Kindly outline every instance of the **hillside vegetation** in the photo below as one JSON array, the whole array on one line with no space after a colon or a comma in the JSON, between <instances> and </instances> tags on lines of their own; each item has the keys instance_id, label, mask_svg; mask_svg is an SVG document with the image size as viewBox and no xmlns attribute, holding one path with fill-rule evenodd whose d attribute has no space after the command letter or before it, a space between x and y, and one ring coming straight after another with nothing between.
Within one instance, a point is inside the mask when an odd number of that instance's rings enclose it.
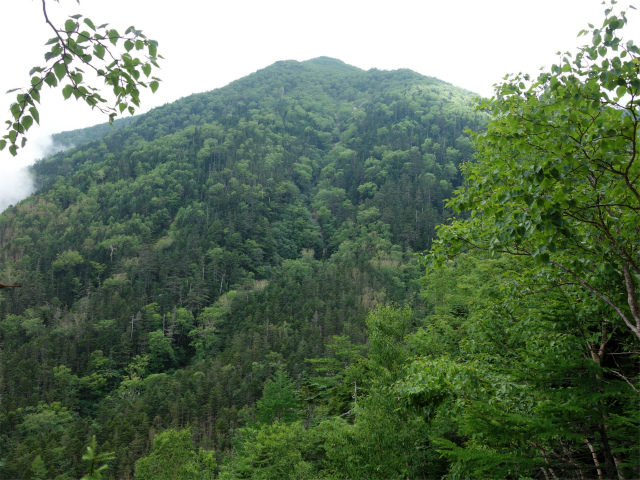
<instances>
[{"instance_id":1,"label":"hillside vegetation","mask_svg":"<svg viewBox=\"0 0 640 480\"><path fill-rule=\"evenodd\" d=\"M3 293L0 304L0 478L84 478L137 479L634 478L638 472L638 339L617 314L632 315L636 276L638 225L628 220L627 205L601 200L604 186L590 191L588 180L610 154L594 155L594 167L574 151L553 156L557 146L537 148L530 140L540 134L531 118L544 118L550 130L611 127L630 133L640 118L632 100L628 116L604 101L584 106L585 118L577 100L582 83L557 75L530 88L518 77L478 108L472 93L410 71L364 71L330 58L280 62L210 93L192 95L107 131L101 127L63 134L62 140L78 145L33 166L40 191L0 215L0 279L24 287ZM603 232L571 222L586 196L620 220L619 238L605 253L584 246ZM582 262L587 284L612 301L608 303L558 268ZM631 154L632 175L637 151L617 142L612 169ZM558 144L574 148L573 137L558 132ZM640 86L626 73L630 90L619 93L638 95ZM416 253L432 250L427 272ZM579 158L573 167L561 169L567 158ZM567 111L552 114L563 97Z\"/></svg>"},{"instance_id":2,"label":"hillside vegetation","mask_svg":"<svg viewBox=\"0 0 640 480\"><path fill-rule=\"evenodd\" d=\"M443 202L460 182L458 165L474 153L466 130L482 128L484 119L472 109L473 95L445 83L410 71L362 71L326 57L305 62L281 62L213 92L195 95L154 110L112 133L39 162L34 168L42 189L0 217L1 278L23 282L23 289L4 296L2 304L2 454L5 476L27 478L35 457L40 454L51 476L78 476L84 467L80 457L92 434L104 449L116 453L108 471L113 478L132 477L134 462L149 451L154 432L190 427L196 443L217 452L219 461L230 452L237 429L252 421L266 380L281 370L287 372L297 391L323 382L321 399L303 399L305 423L350 410L350 384L335 377L358 358L367 342L364 323L368 311L379 302L424 305L418 297L420 271L412 254L430 247L436 227L448 213ZM91 138L91 132L65 135L70 138ZM323 361L345 362L338 370Z\"/></svg>"}]
</instances>

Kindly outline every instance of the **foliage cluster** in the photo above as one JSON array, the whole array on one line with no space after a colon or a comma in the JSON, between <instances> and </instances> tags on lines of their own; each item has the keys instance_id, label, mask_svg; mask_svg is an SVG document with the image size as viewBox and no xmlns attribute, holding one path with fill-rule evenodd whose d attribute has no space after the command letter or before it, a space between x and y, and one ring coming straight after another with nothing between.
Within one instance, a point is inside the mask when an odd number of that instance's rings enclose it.
<instances>
[{"instance_id":1,"label":"foliage cluster","mask_svg":"<svg viewBox=\"0 0 640 480\"><path fill-rule=\"evenodd\" d=\"M0 151L8 145L10 153L15 156L19 148L24 147L27 141L27 132L34 122L39 123L39 113L40 93L46 84L50 88L61 86L61 93L65 99L73 98L83 100L88 106L109 115L109 122L113 123L116 116L126 110L132 115L140 104L140 88L150 88L154 93L159 86L159 78L150 76L153 68L159 68L157 61L163 57L157 53L158 42L150 39L132 25L122 34L106 23L96 26L92 20L79 14L70 16L62 26L54 25L49 18L47 10L47 0L42 0L42 8L45 22L55 35L45 44L49 51L44 54L45 65L33 67L29 72L30 84L26 89L14 88L7 93L18 91L16 100L10 107L12 119L6 121L8 133L0 139ZM93 87L91 77L97 77L114 93L115 101L111 108L98 87ZM124 51L118 52L119 42Z\"/></svg>"}]
</instances>

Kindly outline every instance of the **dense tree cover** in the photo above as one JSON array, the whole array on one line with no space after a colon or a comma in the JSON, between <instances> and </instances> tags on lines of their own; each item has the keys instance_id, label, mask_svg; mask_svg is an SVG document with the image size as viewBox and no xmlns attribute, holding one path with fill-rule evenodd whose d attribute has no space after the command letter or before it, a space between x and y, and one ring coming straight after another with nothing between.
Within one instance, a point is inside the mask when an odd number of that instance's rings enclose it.
<instances>
[{"instance_id":1,"label":"dense tree cover","mask_svg":"<svg viewBox=\"0 0 640 480\"><path fill-rule=\"evenodd\" d=\"M136 478L142 480L206 480L214 478L216 464L212 451L196 450L193 446L189 429L179 431L168 429L154 437L152 449L148 455L138 460L135 465Z\"/></svg>"},{"instance_id":2,"label":"dense tree cover","mask_svg":"<svg viewBox=\"0 0 640 480\"><path fill-rule=\"evenodd\" d=\"M460 311L473 322L462 322L463 336L450 330L453 319L432 323L438 339L450 337L455 349L428 350L414 361L397 390L408 404L432 416L443 431L432 438L452 463L451 472L463 477L634 478L640 473L638 389L638 328L640 324L638 250L640 239L638 180L640 172L638 157L640 111L639 50L631 40L623 41L619 31L626 23L625 11L615 15L608 7L602 27L582 32L591 42L533 80L527 75L510 76L480 108L493 113L486 132L475 135L478 162L464 166L465 182L450 204L462 217L441 228L432 258L440 266L427 277L427 292L453 312ZM477 278L494 273L492 283L503 288L492 292L477 283ZM437 291L443 275L456 277L446 294ZM476 291L484 293L471 304ZM430 344L434 340L430 333L424 337ZM434 413L433 404L443 403ZM456 257L465 251L476 253Z\"/></svg>"},{"instance_id":3,"label":"dense tree cover","mask_svg":"<svg viewBox=\"0 0 640 480\"><path fill-rule=\"evenodd\" d=\"M511 77L497 89L495 100L485 101L480 108L493 112L495 120L490 123L488 131L476 136L479 162L469 165L465 172L466 184L452 203L457 211L473 210L473 220L466 219L441 230L442 242L452 242L452 252L471 247L533 257L541 263L551 263L555 277L552 282L575 283L609 306L619 319L619 327L640 338L640 308L637 297L637 285L640 274L638 213L640 209L640 163L638 156L640 117L639 99L640 95L640 49L632 41L623 42L617 32L626 24L625 12L616 17L610 10L601 29L593 29L591 43L582 48L574 58L567 53L558 66L532 80L528 75Z\"/></svg>"},{"instance_id":4,"label":"dense tree cover","mask_svg":"<svg viewBox=\"0 0 640 480\"><path fill-rule=\"evenodd\" d=\"M457 166L473 154L466 128L482 128L485 116L472 111L472 95L440 81L407 71L362 71L332 59L322 58L306 62L281 62L213 92L192 96L144 115L116 130L93 129L65 134L66 139L89 142L43 160L34 167L41 187L37 194L0 215L0 266L4 280L21 279L23 289L2 298L1 441L2 475L19 478L44 472L52 478L77 478L87 473L82 458L94 434L101 451L114 453L103 473L106 479L149 475L137 460L154 455L154 438L166 431L189 431L196 450L215 451L218 466L243 444L237 439L263 435L262 425L278 432L283 422L298 422L302 430L349 411L336 426L345 429L353 423L352 394L365 395L348 366L358 364L367 344L365 319L372 306L389 301L421 305L418 267L412 252L430 247L436 226L449 214L442 202L460 182Z\"/></svg>"},{"instance_id":5,"label":"dense tree cover","mask_svg":"<svg viewBox=\"0 0 640 480\"><path fill-rule=\"evenodd\" d=\"M592 31L592 44L530 83L527 76L510 77L474 112L470 94L409 71L362 71L325 57L306 62L281 62L219 90L187 98L144 115L129 125L37 164L42 190L0 216L0 250L3 278L22 281L24 287L1 298L0 473L13 478L77 478L86 474L91 451L105 452L104 478L339 479L546 479L636 478L640 475L638 338L633 321L638 298L637 145L638 49L617 34L626 17L608 12L603 28ZM414 252L431 248L426 275L418 265Z\"/></svg>"}]
</instances>

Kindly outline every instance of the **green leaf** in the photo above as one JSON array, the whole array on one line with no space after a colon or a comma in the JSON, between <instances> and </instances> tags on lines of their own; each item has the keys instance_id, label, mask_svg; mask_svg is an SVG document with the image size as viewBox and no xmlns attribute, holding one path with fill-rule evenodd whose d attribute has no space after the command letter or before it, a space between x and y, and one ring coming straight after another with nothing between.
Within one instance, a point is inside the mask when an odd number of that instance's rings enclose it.
<instances>
[{"instance_id":1,"label":"green leaf","mask_svg":"<svg viewBox=\"0 0 640 480\"><path fill-rule=\"evenodd\" d=\"M0 140L0 151L4 149L7 143L5 140Z\"/></svg>"},{"instance_id":2,"label":"green leaf","mask_svg":"<svg viewBox=\"0 0 640 480\"><path fill-rule=\"evenodd\" d=\"M94 47L94 55L99 58L102 59L104 59L105 52L106 50L104 46L100 44L95 44Z\"/></svg>"},{"instance_id":3,"label":"green leaf","mask_svg":"<svg viewBox=\"0 0 640 480\"><path fill-rule=\"evenodd\" d=\"M82 32L78 34L78 43L86 42L87 41L91 40L92 36L91 35L88 31L82 31Z\"/></svg>"},{"instance_id":4,"label":"green leaf","mask_svg":"<svg viewBox=\"0 0 640 480\"><path fill-rule=\"evenodd\" d=\"M50 45L58 42L59 40L59 38L57 37L52 37L45 43L45 47L46 45Z\"/></svg>"},{"instance_id":5,"label":"green leaf","mask_svg":"<svg viewBox=\"0 0 640 480\"><path fill-rule=\"evenodd\" d=\"M9 148L9 153L10 151L11 155L15 157L17 154L17 149L18 147L16 145L12 144Z\"/></svg>"},{"instance_id":6,"label":"green leaf","mask_svg":"<svg viewBox=\"0 0 640 480\"><path fill-rule=\"evenodd\" d=\"M82 17L82 15L80 14L74 14L76 15L72 15L69 17L76 20Z\"/></svg>"},{"instance_id":7,"label":"green leaf","mask_svg":"<svg viewBox=\"0 0 640 480\"><path fill-rule=\"evenodd\" d=\"M23 115L23 116L21 119L21 123L25 130L27 130L31 127L33 123L33 119L31 116L27 115Z\"/></svg>"},{"instance_id":8,"label":"green leaf","mask_svg":"<svg viewBox=\"0 0 640 480\"><path fill-rule=\"evenodd\" d=\"M149 77L152 68L151 65L147 64L144 64L141 68L146 77Z\"/></svg>"},{"instance_id":9,"label":"green leaf","mask_svg":"<svg viewBox=\"0 0 640 480\"><path fill-rule=\"evenodd\" d=\"M49 72L46 76L45 78L45 82L51 87L53 87L57 86L58 81L57 81L56 77L53 72Z\"/></svg>"},{"instance_id":10,"label":"green leaf","mask_svg":"<svg viewBox=\"0 0 640 480\"><path fill-rule=\"evenodd\" d=\"M38 110L34 107L30 107L29 110L34 120L39 124L39 114Z\"/></svg>"},{"instance_id":11,"label":"green leaf","mask_svg":"<svg viewBox=\"0 0 640 480\"><path fill-rule=\"evenodd\" d=\"M73 91L73 86L69 84L62 89L62 93L65 100L69 98L71 95Z\"/></svg>"},{"instance_id":12,"label":"green leaf","mask_svg":"<svg viewBox=\"0 0 640 480\"><path fill-rule=\"evenodd\" d=\"M125 103L120 103L118 106L118 107L120 111L121 114L127 107L127 104Z\"/></svg>"},{"instance_id":13,"label":"green leaf","mask_svg":"<svg viewBox=\"0 0 640 480\"><path fill-rule=\"evenodd\" d=\"M56 62L53 67L56 76L60 81L66 74L66 68L65 64L61 62Z\"/></svg>"},{"instance_id":14,"label":"green leaf","mask_svg":"<svg viewBox=\"0 0 640 480\"><path fill-rule=\"evenodd\" d=\"M153 93L155 93L159 86L159 82L157 81L151 81L149 85Z\"/></svg>"},{"instance_id":15,"label":"green leaf","mask_svg":"<svg viewBox=\"0 0 640 480\"><path fill-rule=\"evenodd\" d=\"M108 37L110 42L114 45L116 45L118 40L120 36L116 29L112 29L108 31L107 35Z\"/></svg>"},{"instance_id":16,"label":"green leaf","mask_svg":"<svg viewBox=\"0 0 640 480\"><path fill-rule=\"evenodd\" d=\"M149 55L153 58L155 58L157 55L157 42L153 40L150 40L148 46Z\"/></svg>"},{"instance_id":17,"label":"green leaf","mask_svg":"<svg viewBox=\"0 0 640 480\"><path fill-rule=\"evenodd\" d=\"M600 34L595 34L597 35L594 35L592 42L594 46L597 46L602 42L602 38Z\"/></svg>"},{"instance_id":18,"label":"green leaf","mask_svg":"<svg viewBox=\"0 0 640 480\"><path fill-rule=\"evenodd\" d=\"M70 19L65 22L64 30L68 33L75 31L78 25L78 23L71 19Z\"/></svg>"},{"instance_id":19,"label":"green leaf","mask_svg":"<svg viewBox=\"0 0 640 480\"><path fill-rule=\"evenodd\" d=\"M93 31L96 31L96 28L92 21L88 18L85 18L84 21L84 23L90 27Z\"/></svg>"},{"instance_id":20,"label":"green leaf","mask_svg":"<svg viewBox=\"0 0 640 480\"><path fill-rule=\"evenodd\" d=\"M127 52L131 51L134 47L134 43L130 40L127 39L124 43L124 46Z\"/></svg>"}]
</instances>

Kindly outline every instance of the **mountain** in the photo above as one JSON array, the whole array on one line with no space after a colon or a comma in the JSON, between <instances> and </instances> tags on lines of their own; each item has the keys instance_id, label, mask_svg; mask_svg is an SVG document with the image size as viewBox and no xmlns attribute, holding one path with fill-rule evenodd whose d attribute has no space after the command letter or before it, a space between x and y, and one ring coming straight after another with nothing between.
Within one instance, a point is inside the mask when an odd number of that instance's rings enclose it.
<instances>
[{"instance_id":1,"label":"mountain","mask_svg":"<svg viewBox=\"0 0 640 480\"><path fill-rule=\"evenodd\" d=\"M418 294L420 270L412 254L430 247L437 226L450 215L443 202L461 182L458 166L474 154L467 130L482 130L487 120L474 110L474 94L408 70L362 70L323 56L306 62L282 61L217 90L187 97L130 120L115 130L96 127L62 135L75 147L38 162L33 168L40 186L38 192L0 215L0 279L24 287L2 294L0 333L2 344L0 381L0 472L7 478L32 478L38 455L52 478L75 478L83 474L82 452L93 434L105 451L115 452L108 478L132 478L135 461L149 452L154 431L190 427L196 443L216 450L219 464L229 454L239 427L247 425L269 380L277 372L285 370L300 391L321 363L341 358L339 351L357 352L368 343L364 318L374 305L391 302L425 308ZM307 420L348 410L351 386L346 381L326 382L322 404L307 402Z\"/></svg>"},{"instance_id":2,"label":"mountain","mask_svg":"<svg viewBox=\"0 0 640 480\"><path fill-rule=\"evenodd\" d=\"M136 116L124 117L115 120L112 124L106 123L93 126L82 129L58 133L51 136L54 151L64 150L95 140L101 139L113 131L135 122L139 118Z\"/></svg>"}]
</instances>

